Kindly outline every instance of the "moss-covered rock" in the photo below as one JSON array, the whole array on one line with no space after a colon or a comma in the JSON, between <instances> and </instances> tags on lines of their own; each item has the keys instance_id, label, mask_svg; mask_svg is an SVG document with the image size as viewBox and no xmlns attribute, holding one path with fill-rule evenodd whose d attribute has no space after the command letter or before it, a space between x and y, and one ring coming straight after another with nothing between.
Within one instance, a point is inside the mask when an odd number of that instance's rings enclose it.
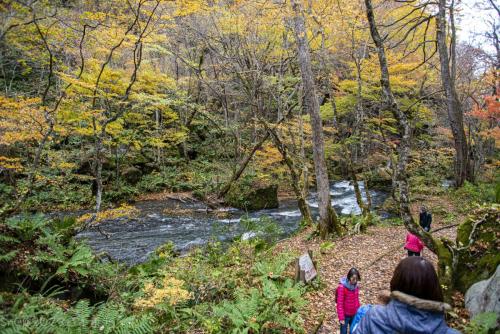
<instances>
[{"instance_id":1,"label":"moss-covered rock","mask_svg":"<svg viewBox=\"0 0 500 334\"><path fill-rule=\"evenodd\" d=\"M476 209L473 213L466 221L459 226L457 234L457 244L459 248L458 261L454 277L455 281L455 285L460 291L464 292L474 283L488 278L493 274L500 263L500 205L496 204L489 204ZM474 240L468 248L469 242L474 226L476 226L471 238Z\"/></svg>"},{"instance_id":2,"label":"moss-covered rock","mask_svg":"<svg viewBox=\"0 0 500 334\"><path fill-rule=\"evenodd\" d=\"M381 209L391 214L398 215L399 215L399 203L396 202L392 197L388 197L384 202L382 205Z\"/></svg>"},{"instance_id":3,"label":"moss-covered rock","mask_svg":"<svg viewBox=\"0 0 500 334\"><path fill-rule=\"evenodd\" d=\"M141 178L142 174L141 170L137 168L134 166L130 166L122 170L121 175L123 179L127 182L131 184L136 184Z\"/></svg>"},{"instance_id":4,"label":"moss-covered rock","mask_svg":"<svg viewBox=\"0 0 500 334\"><path fill-rule=\"evenodd\" d=\"M226 203L234 207L247 210L256 210L273 208L277 208L279 204L278 198L277 185L268 185L264 186L255 186L251 187L243 186L234 186L229 192L225 199Z\"/></svg>"},{"instance_id":5,"label":"moss-covered rock","mask_svg":"<svg viewBox=\"0 0 500 334\"><path fill-rule=\"evenodd\" d=\"M392 185L392 180L391 173L390 169L384 167L380 167L374 171L369 175L368 174L367 183L369 188L371 189L375 189L380 190L389 191Z\"/></svg>"}]
</instances>

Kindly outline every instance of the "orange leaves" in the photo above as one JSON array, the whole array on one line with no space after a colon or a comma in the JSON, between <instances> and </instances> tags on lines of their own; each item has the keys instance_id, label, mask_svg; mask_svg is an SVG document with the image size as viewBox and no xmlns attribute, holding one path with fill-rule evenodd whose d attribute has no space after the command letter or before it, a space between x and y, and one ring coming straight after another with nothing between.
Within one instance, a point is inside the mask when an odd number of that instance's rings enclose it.
<instances>
[{"instance_id":1,"label":"orange leaves","mask_svg":"<svg viewBox=\"0 0 500 334\"><path fill-rule=\"evenodd\" d=\"M500 122L500 97L494 95L492 96L485 96L484 99L486 107L483 109L476 105L473 110L473 111L469 113L472 117L482 120L486 120L496 122Z\"/></svg>"},{"instance_id":2,"label":"orange leaves","mask_svg":"<svg viewBox=\"0 0 500 334\"><path fill-rule=\"evenodd\" d=\"M482 129L479 133L479 135L485 138L491 138L495 141L495 145L498 149L500 146L500 129L499 125L500 119L500 97L497 95L493 95L489 96L485 96L484 99L485 105L485 109L481 108L476 104L473 109L468 115L482 122L485 126L481 127Z\"/></svg>"}]
</instances>

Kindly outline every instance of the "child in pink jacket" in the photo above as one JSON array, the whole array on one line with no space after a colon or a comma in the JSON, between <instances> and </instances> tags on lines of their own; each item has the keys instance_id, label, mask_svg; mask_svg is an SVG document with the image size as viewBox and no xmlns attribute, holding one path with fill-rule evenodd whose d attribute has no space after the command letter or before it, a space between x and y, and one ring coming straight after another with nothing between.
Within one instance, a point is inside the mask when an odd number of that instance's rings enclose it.
<instances>
[{"instance_id":1,"label":"child in pink jacket","mask_svg":"<svg viewBox=\"0 0 500 334\"><path fill-rule=\"evenodd\" d=\"M359 290L358 281L360 281L360 276L359 271L355 268L351 268L346 276L341 279L336 291L337 312L340 324L340 334L348 334L348 326L350 327L356 313L360 306L359 297Z\"/></svg>"},{"instance_id":2,"label":"child in pink jacket","mask_svg":"<svg viewBox=\"0 0 500 334\"><path fill-rule=\"evenodd\" d=\"M409 232L408 232L406 236L406 242L404 247L408 252L408 256L419 256L422 254L420 254L422 250L424 247L424 245L417 236Z\"/></svg>"}]
</instances>

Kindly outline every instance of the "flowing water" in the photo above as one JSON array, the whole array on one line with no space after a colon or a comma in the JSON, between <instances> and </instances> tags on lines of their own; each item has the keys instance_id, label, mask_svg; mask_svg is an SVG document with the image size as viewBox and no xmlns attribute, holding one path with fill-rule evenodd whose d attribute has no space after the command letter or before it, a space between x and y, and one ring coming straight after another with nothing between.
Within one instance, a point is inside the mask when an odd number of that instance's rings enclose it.
<instances>
[{"instance_id":1,"label":"flowing water","mask_svg":"<svg viewBox=\"0 0 500 334\"><path fill-rule=\"evenodd\" d=\"M212 212L208 212L206 206L201 202L182 203L175 200L177 206L173 207L172 200L166 201L147 201L135 203L140 212L136 218L121 218L105 221L99 227L110 237L107 238L93 227L79 234L78 238L84 239L97 252L106 252L113 258L131 265L145 261L149 255L158 247L167 242L173 242L177 250L184 252L195 246L202 245L211 240L230 241L237 237L248 238L256 235L250 231L241 223L241 219L256 220L265 215L275 221L282 231L283 236L289 235L297 230L301 216L295 200L285 200L280 202L280 207L276 209L269 209L247 212L232 208L225 208ZM353 186L347 181L331 183L330 192L335 210L340 214L347 215L352 214L359 215L361 211L356 202ZM373 206L380 205L386 197L385 193L374 190L370 190ZM313 215L317 216L317 195L313 192L308 199ZM364 185L360 181L360 187L364 197Z\"/></svg>"}]
</instances>

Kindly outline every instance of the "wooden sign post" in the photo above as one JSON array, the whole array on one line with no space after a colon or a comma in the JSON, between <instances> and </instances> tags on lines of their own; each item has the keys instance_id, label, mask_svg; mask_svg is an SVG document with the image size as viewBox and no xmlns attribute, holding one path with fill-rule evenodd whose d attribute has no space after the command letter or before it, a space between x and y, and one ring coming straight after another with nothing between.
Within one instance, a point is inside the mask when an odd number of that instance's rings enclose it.
<instances>
[{"instance_id":1,"label":"wooden sign post","mask_svg":"<svg viewBox=\"0 0 500 334\"><path fill-rule=\"evenodd\" d=\"M314 279L317 275L316 265L316 261L313 261L313 254L311 250L308 250L308 252L300 256L296 261L296 267L295 278L296 282L300 282L307 283Z\"/></svg>"}]
</instances>

